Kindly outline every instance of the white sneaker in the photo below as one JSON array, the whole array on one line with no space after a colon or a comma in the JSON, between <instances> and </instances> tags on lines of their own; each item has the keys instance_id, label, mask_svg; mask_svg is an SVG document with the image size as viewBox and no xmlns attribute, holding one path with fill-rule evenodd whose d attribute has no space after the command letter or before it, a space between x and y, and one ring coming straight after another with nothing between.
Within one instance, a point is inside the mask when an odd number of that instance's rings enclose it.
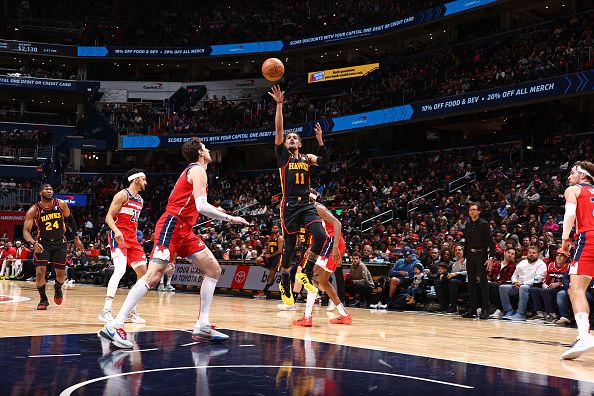
<instances>
[{"instance_id":1,"label":"white sneaker","mask_svg":"<svg viewBox=\"0 0 594 396\"><path fill-rule=\"evenodd\" d=\"M501 319L502 315L503 317L503 312L501 310L497 309L493 314L488 317L491 319Z\"/></svg>"},{"instance_id":2,"label":"white sneaker","mask_svg":"<svg viewBox=\"0 0 594 396\"><path fill-rule=\"evenodd\" d=\"M217 330L211 325L203 325L198 328L194 328L192 338L194 341L205 340L213 342L220 342L228 340L229 336Z\"/></svg>"},{"instance_id":3,"label":"white sneaker","mask_svg":"<svg viewBox=\"0 0 594 396\"><path fill-rule=\"evenodd\" d=\"M124 349L129 349L133 348L133 343L127 340L127 334L123 328L116 328L107 324L106 324L99 333L99 335L111 341L116 347Z\"/></svg>"},{"instance_id":4,"label":"white sneaker","mask_svg":"<svg viewBox=\"0 0 594 396\"><path fill-rule=\"evenodd\" d=\"M565 317L560 317L559 319L555 320L554 324L556 325L563 326L567 326L571 325L571 320Z\"/></svg>"},{"instance_id":5,"label":"white sneaker","mask_svg":"<svg viewBox=\"0 0 594 396\"><path fill-rule=\"evenodd\" d=\"M175 292L176 291L175 287L172 286L172 285L168 285L165 287L165 291L171 292Z\"/></svg>"},{"instance_id":6,"label":"white sneaker","mask_svg":"<svg viewBox=\"0 0 594 396\"><path fill-rule=\"evenodd\" d=\"M280 304L277 304L277 308L278 310L289 311L296 311L296 307L293 303L293 305Z\"/></svg>"},{"instance_id":7,"label":"white sneaker","mask_svg":"<svg viewBox=\"0 0 594 396\"><path fill-rule=\"evenodd\" d=\"M108 323L115 319L113 318L112 313L112 312L113 311L104 309L98 317L99 320L103 322Z\"/></svg>"},{"instance_id":8,"label":"white sneaker","mask_svg":"<svg viewBox=\"0 0 594 396\"><path fill-rule=\"evenodd\" d=\"M379 309L379 307L381 304L381 302L379 302L375 304L372 304L368 307L371 309Z\"/></svg>"},{"instance_id":9,"label":"white sneaker","mask_svg":"<svg viewBox=\"0 0 594 396\"><path fill-rule=\"evenodd\" d=\"M566 351L562 354L562 359L567 360L571 360L579 358L582 354L590 350L594 349L594 336L590 335L581 339L578 338L572 345L571 348Z\"/></svg>"},{"instance_id":10,"label":"white sneaker","mask_svg":"<svg viewBox=\"0 0 594 396\"><path fill-rule=\"evenodd\" d=\"M330 300L326 309L328 311L333 311L336 307L336 305L332 302L334 301Z\"/></svg>"},{"instance_id":11,"label":"white sneaker","mask_svg":"<svg viewBox=\"0 0 594 396\"><path fill-rule=\"evenodd\" d=\"M160 284L157 289L157 291L165 291L165 288L163 284Z\"/></svg>"},{"instance_id":12,"label":"white sneaker","mask_svg":"<svg viewBox=\"0 0 594 396\"><path fill-rule=\"evenodd\" d=\"M378 305L378 309L387 309L388 305L386 304L379 303Z\"/></svg>"},{"instance_id":13,"label":"white sneaker","mask_svg":"<svg viewBox=\"0 0 594 396\"><path fill-rule=\"evenodd\" d=\"M131 311L128 317L129 318L126 318L125 322L131 322L137 324L142 324L146 323L146 320L139 316L135 310L134 310L132 311Z\"/></svg>"}]
</instances>

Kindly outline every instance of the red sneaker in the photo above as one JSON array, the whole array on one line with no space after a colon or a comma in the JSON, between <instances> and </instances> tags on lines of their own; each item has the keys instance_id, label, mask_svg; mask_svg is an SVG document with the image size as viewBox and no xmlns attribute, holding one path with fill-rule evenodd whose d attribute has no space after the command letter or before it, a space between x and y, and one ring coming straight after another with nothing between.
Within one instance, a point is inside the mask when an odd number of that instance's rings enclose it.
<instances>
[{"instance_id":1,"label":"red sneaker","mask_svg":"<svg viewBox=\"0 0 594 396\"><path fill-rule=\"evenodd\" d=\"M312 317L306 317L304 316L294 321L291 323L295 326L310 327L312 327L313 323L312 322Z\"/></svg>"},{"instance_id":2,"label":"red sneaker","mask_svg":"<svg viewBox=\"0 0 594 396\"><path fill-rule=\"evenodd\" d=\"M61 305L63 301L63 293L61 287L55 287L54 301L56 305Z\"/></svg>"},{"instance_id":3,"label":"red sneaker","mask_svg":"<svg viewBox=\"0 0 594 396\"><path fill-rule=\"evenodd\" d=\"M346 315L348 316L342 316L342 315L336 318L332 319L329 320L329 323L334 324L345 324L349 325L352 324L352 318L350 314Z\"/></svg>"},{"instance_id":4,"label":"red sneaker","mask_svg":"<svg viewBox=\"0 0 594 396\"><path fill-rule=\"evenodd\" d=\"M37 310L47 310L49 303L47 300L41 300L38 305L37 308Z\"/></svg>"}]
</instances>

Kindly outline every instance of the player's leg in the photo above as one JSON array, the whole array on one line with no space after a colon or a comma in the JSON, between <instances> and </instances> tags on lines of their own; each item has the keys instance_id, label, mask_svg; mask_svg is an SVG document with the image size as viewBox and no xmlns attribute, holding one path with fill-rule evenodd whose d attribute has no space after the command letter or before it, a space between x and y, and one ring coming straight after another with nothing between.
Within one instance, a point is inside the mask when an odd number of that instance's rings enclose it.
<instances>
[{"instance_id":1,"label":"player's leg","mask_svg":"<svg viewBox=\"0 0 594 396\"><path fill-rule=\"evenodd\" d=\"M352 324L352 318L347 312L336 290L330 282L330 277L337 267L341 266L341 263L337 264L333 261L332 257L321 257L317 260L314 272L318 280L318 287L327 294L330 299L336 307L340 316L329 321L331 324ZM341 253L344 253L344 249L341 245Z\"/></svg>"},{"instance_id":2,"label":"player's leg","mask_svg":"<svg viewBox=\"0 0 594 396\"><path fill-rule=\"evenodd\" d=\"M113 273L109 280L103 309L103 310L97 319L107 323L113 320L112 311L112 305L119 283L126 272L127 264L127 258L120 248L116 248L111 254L113 266L114 268Z\"/></svg>"},{"instance_id":3,"label":"player's leg","mask_svg":"<svg viewBox=\"0 0 594 396\"><path fill-rule=\"evenodd\" d=\"M294 305L294 301L291 287L290 272L292 259L295 253L295 249L298 235L285 232L284 237L285 242L284 247L284 252L282 256L282 268L281 281L279 286L282 302L287 305Z\"/></svg>"},{"instance_id":4,"label":"player's leg","mask_svg":"<svg viewBox=\"0 0 594 396\"><path fill-rule=\"evenodd\" d=\"M38 292L40 296L40 301L37 307L38 310L46 310L49 303L46 293L45 288L46 290L46 278L47 262L35 262L36 278L36 285Z\"/></svg>"},{"instance_id":5,"label":"player's leg","mask_svg":"<svg viewBox=\"0 0 594 396\"><path fill-rule=\"evenodd\" d=\"M143 251L141 257L134 257L135 261L133 261L130 265L136 274L136 278L140 279L146 274L147 270L146 261L144 257L144 253ZM147 321L141 317L137 312L137 308L135 305L132 310L126 319L126 321L138 324L143 324ZM173 264L169 263L170 266L173 267Z\"/></svg>"},{"instance_id":6,"label":"player's leg","mask_svg":"<svg viewBox=\"0 0 594 396\"><path fill-rule=\"evenodd\" d=\"M175 291L175 288L171 285L172 277L174 273L175 267L172 265L168 267L165 273L167 279L165 287L165 291L169 291L170 292Z\"/></svg>"},{"instance_id":7,"label":"player's leg","mask_svg":"<svg viewBox=\"0 0 594 396\"><path fill-rule=\"evenodd\" d=\"M313 275L315 263L324 249L332 249L332 243L327 243L328 239L328 236L320 220L315 220L306 227L313 238L313 242L309 249L309 253L305 265L301 274L297 277L308 291L313 293L317 293L317 290L311 281Z\"/></svg>"},{"instance_id":8,"label":"player's leg","mask_svg":"<svg viewBox=\"0 0 594 396\"><path fill-rule=\"evenodd\" d=\"M54 301L57 305L61 305L63 301L63 294L62 287L64 283L66 278L65 269L65 265L54 264L54 269L56 276L54 287Z\"/></svg>"},{"instance_id":9,"label":"player's leg","mask_svg":"<svg viewBox=\"0 0 594 396\"><path fill-rule=\"evenodd\" d=\"M586 296L586 292L590 283L592 278L589 276L573 274L570 277L570 286L568 291L572 305L575 319L578 327L578 340L573 344L571 348L562 354L562 358L570 360L575 359L582 355L586 351L594 349L594 336L590 335L589 306Z\"/></svg>"},{"instance_id":10,"label":"player's leg","mask_svg":"<svg viewBox=\"0 0 594 396\"><path fill-rule=\"evenodd\" d=\"M21 274L22 270L22 260L20 259L16 259L13 264L13 271L12 275L13 277L17 277Z\"/></svg>"},{"instance_id":11,"label":"player's leg","mask_svg":"<svg viewBox=\"0 0 594 396\"><path fill-rule=\"evenodd\" d=\"M210 322L209 314L216 286L221 273L221 268L218 262L210 250L200 241L200 249L188 257L192 265L200 269L204 274L203 280L200 289L200 301L199 316L194 328L193 334L193 338L198 339L204 339L216 342L228 340L228 336L214 329Z\"/></svg>"},{"instance_id":12,"label":"player's leg","mask_svg":"<svg viewBox=\"0 0 594 396\"><path fill-rule=\"evenodd\" d=\"M49 262L53 264L55 276L54 291L54 301L57 305L61 305L63 301L63 296L62 287L66 278L65 269L66 265L67 245L64 241L55 243L48 244L48 251L50 255Z\"/></svg>"}]
</instances>

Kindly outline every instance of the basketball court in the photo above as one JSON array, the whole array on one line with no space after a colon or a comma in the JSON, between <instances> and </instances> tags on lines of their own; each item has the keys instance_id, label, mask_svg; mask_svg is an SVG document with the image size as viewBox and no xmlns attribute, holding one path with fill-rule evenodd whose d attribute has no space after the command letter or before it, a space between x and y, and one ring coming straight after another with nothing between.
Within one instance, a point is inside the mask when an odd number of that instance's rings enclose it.
<instances>
[{"instance_id":1,"label":"basketball court","mask_svg":"<svg viewBox=\"0 0 594 396\"><path fill-rule=\"evenodd\" d=\"M211 319L216 326L230 335L228 343L216 344L192 341L191 333L197 314L199 295L187 293L149 292L139 305L138 311L147 321L146 325L126 324L126 329L136 345L132 351L118 350L95 334L102 326L97 318L104 300L105 288L83 285L67 287L63 306L56 306L52 300L46 312L36 311L37 293L33 282L4 282L0 282L0 310L2 314L0 348L4 369L0 389L2 395L44 394L48 395L117 394L121 395L152 394L262 394L323 395L337 394L460 395L465 394L590 395L594 392L593 353L574 361L562 361L559 357L575 337L575 329L546 326L541 324L467 320L456 317L414 312L391 312L352 308L353 326L330 325L327 320L337 314L315 306L313 328L292 327L290 322L302 314L305 305L299 303L297 312L276 310L277 300L267 301L216 295L212 306ZM113 308L117 310L123 301L126 290L119 290Z\"/></svg>"}]
</instances>

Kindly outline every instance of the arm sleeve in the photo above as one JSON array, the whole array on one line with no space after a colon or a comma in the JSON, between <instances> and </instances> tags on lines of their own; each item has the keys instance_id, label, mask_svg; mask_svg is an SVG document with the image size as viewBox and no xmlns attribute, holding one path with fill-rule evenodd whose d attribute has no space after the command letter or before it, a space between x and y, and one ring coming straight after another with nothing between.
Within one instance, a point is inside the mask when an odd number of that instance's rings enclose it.
<instances>
[{"instance_id":1,"label":"arm sleeve","mask_svg":"<svg viewBox=\"0 0 594 396\"><path fill-rule=\"evenodd\" d=\"M199 213L208 217L216 220L229 221L231 220L231 216L221 212L214 206L207 202L207 196L200 196L195 199L197 209Z\"/></svg>"},{"instance_id":2,"label":"arm sleeve","mask_svg":"<svg viewBox=\"0 0 594 396\"><path fill-rule=\"evenodd\" d=\"M289 153L284 144L280 144L282 145L276 145L275 147L275 151L277 158L277 163L278 167L284 167L287 162L289 158Z\"/></svg>"},{"instance_id":3,"label":"arm sleeve","mask_svg":"<svg viewBox=\"0 0 594 396\"><path fill-rule=\"evenodd\" d=\"M77 230L78 229L73 215L71 212L70 216L69 216L65 218L65 222L67 226L66 235L68 240L71 241L75 239Z\"/></svg>"},{"instance_id":4,"label":"arm sleeve","mask_svg":"<svg viewBox=\"0 0 594 396\"><path fill-rule=\"evenodd\" d=\"M563 223L562 239L569 239L571 231L573 227L575 221L576 215L577 204L573 203L566 203L565 207L565 211Z\"/></svg>"},{"instance_id":5,"label":"arm sleeve","mask_svg":"<svg viewBox=\"0 0 594 396\"><path fill-rule=\"evenodd\" d=\"M321 146L319 146L319 153L316 161L318 166L319 165L326 165L330 163L330 154L325 144Z\"/></svg>"}]
</instances>

